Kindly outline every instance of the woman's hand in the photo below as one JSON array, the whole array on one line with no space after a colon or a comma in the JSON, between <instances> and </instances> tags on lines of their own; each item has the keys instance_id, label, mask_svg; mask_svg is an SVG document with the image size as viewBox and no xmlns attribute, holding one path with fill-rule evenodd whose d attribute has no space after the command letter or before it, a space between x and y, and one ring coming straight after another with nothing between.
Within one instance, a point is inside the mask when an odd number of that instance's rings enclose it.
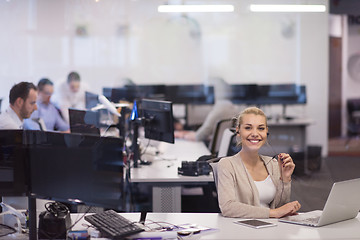
<instances>
[{"instance_id":1,"label":"woman's hand","mask_svg":"<svg viewBox=\"0 0 360 240\"><path fill-rule=\"evenodd\" d=\"M301 204L297 201L292 201L294 202L290 202L278 208L274 209L270 209L270 213L269 217L274 218L280 218L286 216L293 215L297 214L297 211L301 208Z\"/></svg>"},{"instance_id":2,"label":"woman's hand","mask_svg":"<svg viewBox=\"0 0 360 240\"><path fill-rule=\"evenodd\" d=\"M289 154L284 153L280 153L278 156L278 162L281 175L281 178L283 182L290 182L291 180L291 176L295 168L295 165L292 159Z\"/></svg>"}]
</instances>

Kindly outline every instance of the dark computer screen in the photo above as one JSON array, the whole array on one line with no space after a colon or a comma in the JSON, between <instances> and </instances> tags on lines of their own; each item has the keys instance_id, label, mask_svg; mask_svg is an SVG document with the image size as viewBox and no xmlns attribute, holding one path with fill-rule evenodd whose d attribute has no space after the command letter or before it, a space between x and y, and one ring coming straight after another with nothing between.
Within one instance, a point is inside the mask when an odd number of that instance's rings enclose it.
<instances>
[{"instance_id":1,"label":"dark computer screen","mask_svg":"<svg viewBox=\"0 0 360 240\"><path fill-rule=\"evenodd\" d=\"M256 101L257 95L257 85L253 84L234 84L230 86L229 90L230 90L227 96L227 99L231 100L233 103L238 104L251 104Z\"/></svg>"},{"instance_id":2,"label":"dark computer screen","mask_svg":"<svg viewBox=\"0 0 360 240\"><path fill-rule=\"evenodd\" d=\"M117 103L121 101L125 101L132 102L137 99L141 98L141 96L136 86L130 85L128 86L117 88L103 88L103 94L106 98L110 99L111 102Z\"/></svg>"},{"instance_id":3,"label":"dark computer screen","mask_svg":"<svg viewBox=\"0 0 360 240\"><path fill-rule=\"evenodd\" d=\"M70 129L71 133L79 133L99 136L100 134L100 113L96 111L83 110L73 109L69 108L69 113Z\"/></svg>"},{"instance_id":4,"label":"dark computer screen","mask_svg":"<svg viewBox=\"0 0 360 240\"><path fill-rule=\"evenodd\" d=\"M27 151L26 146L23 145L23 140L22 136L23 130L0 130L0 196L24 196L28 193L29 187L29 180L27 172L28 161L27 156Z\"/></svg>"},{"instance_id":5,"label":"dark computer screen","mask_svg":"<svg viewBox=\"0 0 360 240\"><path fill-rule=\"evenodd\" d=\"M145 122L144 126L145 132L145 138L161 141L172 143L174 143L174 125L172 107L172 103L167 101L154 100L146 99L141 100L141 115Z\"/></svg>"},{"instance_id":6,"label":"dark computer screen","mask_svg":"<svg viewBox=\"0 0 360 240\"><path fill-rule=\"evenodd\" d=\"M298 104L305 104L307 100L306 99L306 90L305 86L301 85L293 84L274 84L270 85L257 85L257 98L255 104L263 105L264 104L281 104L285 105Z\"/></svg>"},{"instance_id":7,"label":"dark computer screen","mask_svg":"<svg viewBox=\"0 0 360 240\"><path fill-rule=\"evenodd\" d=\"M85 95L85 105L86 109L90 109L98 105L99 104L98 95L90 92L87 92L86 90Z\"/></svg>"},{"instance_id":8,"label":"dark computer screen","mask_svg":"<svg viewBox=\"0 0 360 240\"><path fill-rule=\"evenodd\" d=\"M214 104L215 99L214 96L214 87L212 86L203 85L199 84L201 85L170 85L166 86L166 88L165 99L172 102L176 104Z\"/></svg>"},{"instance_id":9,"label":"dark computer screen","mask_svg":"<svg viewBox=\"0 0 360 240\"><path fill-rule=\"evenodd\" d=\"M166 85L137 85L136 87L138 94L139 97L144 98L153 99L164 100L165 98Z\"/></svg>"},{"instance_id":10,"label":"dark computer screen","mask_svg":"<svg viewBox=\"0 0 360 240\"><path fill-rule=\"evenodd\" d=\"M38 198L52 199L57 201L72 202L79 202L90 205L123 210L124 205L123 181L122 140L119 138L99 137L76 134L66 134L50 132L32 131L24 131L25 142L28 147L30 164L31 191L32 195Z\"/></svg>"}]
</instances>

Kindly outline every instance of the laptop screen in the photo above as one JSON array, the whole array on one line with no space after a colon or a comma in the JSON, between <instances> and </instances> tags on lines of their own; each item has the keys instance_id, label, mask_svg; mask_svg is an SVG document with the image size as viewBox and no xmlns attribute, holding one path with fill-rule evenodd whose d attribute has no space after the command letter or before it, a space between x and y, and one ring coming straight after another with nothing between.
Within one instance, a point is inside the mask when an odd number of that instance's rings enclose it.
<instances>
[{"instance_id":1,"label":"laptop screen","mask_svg":"<svg viewBox=\"0 0 360 240\"><path fill-rule=\"evenodd\" d=\"M99 112L84 110L73 109L69 108L69 113L70 127L71 133L79 133L91 135L100 136Z\"/></svg>"}]
</instances>

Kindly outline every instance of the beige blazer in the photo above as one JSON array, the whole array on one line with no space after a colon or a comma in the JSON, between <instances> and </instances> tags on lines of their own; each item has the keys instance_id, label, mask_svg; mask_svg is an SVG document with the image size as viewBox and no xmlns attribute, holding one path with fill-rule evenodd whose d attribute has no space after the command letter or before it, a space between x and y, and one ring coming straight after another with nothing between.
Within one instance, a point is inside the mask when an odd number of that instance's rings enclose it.
<instances>
[{"instance_id":1,"label":"beige blazer","mask_svg":"<svg viewBox=\"0 0 360 240\"><path fill-rule=\"evenodd\" d=\"M251 176L248 172L240 157L240 153L235 154L237 155L223 158L218 162L218 195L219 205L222 215L228 217L253 218L269 218L270 209L273 209L281 206L290 201L291 187L291 182L283 183L280 177L281 175L277 161L267 156L260 156L264 162L272 180L276 188L276 192L274 200L270 204L270 208L266 208L265 208L260 205L259 194L256 186Z\"/></svg>"}]
</instances>

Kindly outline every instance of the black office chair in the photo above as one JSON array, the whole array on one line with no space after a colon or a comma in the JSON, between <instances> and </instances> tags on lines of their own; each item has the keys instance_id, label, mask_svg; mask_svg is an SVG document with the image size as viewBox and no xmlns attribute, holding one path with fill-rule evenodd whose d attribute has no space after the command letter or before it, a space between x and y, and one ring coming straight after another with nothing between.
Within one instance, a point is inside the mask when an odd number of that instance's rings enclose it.
<instances>
[{"instance_id":1,"label":"black office chair","mask_svg":"<svg viewBox=\"0 0 360 240\"><path fill-rule=\"evenodd\" d=\"M211 153L212 156L216 157L219 150L220 145L223 134L225 129L230 128L232 128L234 124L234 120L232 119L224 119L219 121L218 121L215 127L215 129L211 140L209 145L209 149Z\"/></svg>"},{"instance_id":2,"label":"black office chair","mask_svg":"<svg viewBox=\"0 0 360 240\"><path fill-rule=\"evenodd\" d=\"M355 137L360 137L360 99L348 99L347 102L347 118L348 116L347 125L347 132L348 138L345 145L348 148L352 137L357 136Z\"/></svg>"}]
</instances>

